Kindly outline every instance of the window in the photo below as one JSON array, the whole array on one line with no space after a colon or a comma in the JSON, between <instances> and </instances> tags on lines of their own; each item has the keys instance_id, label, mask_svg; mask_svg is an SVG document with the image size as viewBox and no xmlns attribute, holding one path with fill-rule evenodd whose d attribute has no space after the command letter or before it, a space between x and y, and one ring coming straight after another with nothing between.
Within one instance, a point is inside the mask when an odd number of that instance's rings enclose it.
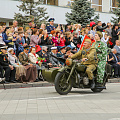
<instances>
[{"instance_id":1,"label":"window","mask_svg":"<svg viewBox=\"0 0 120 120\"><path fill-rule=\"evenodd\" d=\"M102 0L91 0L91 4L92 2L91 7L96 9L96 11L101 11L102 13Z\"/></svg>"},{"instance_id":2,"label":"window","mask_svg":"<svg viewBox=\"0 0 120 120\"><path fill-rule=\"evenodd\" d=\"M44 0L44 4L53 5L59 6L58 5L58 0Z\"/></svg>"},{"instance_id":3,"label":"window","mask_svg":"<svg viewBox=\"0 0 120 120\"><path fill-rule=\"evenodd\" d=\"M111 0L111 4L110 8L111 6L111 12L114 8L118 7L117 4L117 0Z\"/></svg>"}]
</instances>

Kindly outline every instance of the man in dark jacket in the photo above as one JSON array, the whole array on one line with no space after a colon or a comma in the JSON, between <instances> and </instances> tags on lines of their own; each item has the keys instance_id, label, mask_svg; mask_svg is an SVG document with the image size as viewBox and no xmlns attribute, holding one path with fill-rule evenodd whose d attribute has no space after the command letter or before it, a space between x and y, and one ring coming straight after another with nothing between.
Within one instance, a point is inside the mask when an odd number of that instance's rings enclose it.
<instances>
[{"instance_id":1,"label":"man in dark jacket","mask_svg":"<svg viewBox=\"0 0 120 120\"><path fill-rule=\"evenodd\" d=\"M104 32L102 31L104 30L108 27L109 23L107 26L102 27L102 22L100 21L99 20L97 24L96 31Z\"/></svg>"},{"instance_id":2,"label":"man in dark jacket","mask_svg":"<svg viewBox=\"0 0 120 120\"><path fill-rule=\"evenodd\" d=\"M111 71L114 67L114 76L116 79L119 75L120 77L120 62L118 62L118 58L115 54L117 53L116 49L112 49L112 52L109 53L108 58L108 64L112 65Z\"/></svg>"},{"instance_id":3,"label":"man in dark jacket","mask_svg":"<svg viewBox=\"0 0 120 120\"><path fill-rule=\"evenodd\" d=\"M15 80L15 73L16 71L14 67L9 63L7 53L7 46L3 45L0 45L1 50L0 55L0 64L5 71L5 76L4 74L5 80L5 81L10 82L15 82L13 83L17 82Z\"/></svg>"}]
</instances>

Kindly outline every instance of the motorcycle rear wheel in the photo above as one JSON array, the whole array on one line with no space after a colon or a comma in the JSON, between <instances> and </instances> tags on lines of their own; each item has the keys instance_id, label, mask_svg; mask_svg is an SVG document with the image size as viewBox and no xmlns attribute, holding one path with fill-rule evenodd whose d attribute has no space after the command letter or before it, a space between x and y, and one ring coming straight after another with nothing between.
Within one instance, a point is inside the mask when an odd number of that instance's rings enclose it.
<instances>
[{"instance_id":1,"label":"motorcycle rear wheel","mask_svg":"<svg viewBox=\"0 0 120 120\"><path fill-rule=\"evenodd\" d=\"M67 84L66 82L69 75L69 71L68 74L65 70L64 72L58 72L55 78L55 88L57 92L61 95L66 95L71 91L72 87L72 82L71 78Z\"/></svg>"}]
</instances>

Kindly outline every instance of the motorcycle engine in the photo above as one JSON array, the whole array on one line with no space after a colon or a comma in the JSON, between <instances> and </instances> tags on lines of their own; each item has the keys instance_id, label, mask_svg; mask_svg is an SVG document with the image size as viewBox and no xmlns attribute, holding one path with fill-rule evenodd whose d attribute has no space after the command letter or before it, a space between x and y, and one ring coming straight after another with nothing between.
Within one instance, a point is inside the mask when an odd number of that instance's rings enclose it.
<instances>
[{"instance_id":1,"label":"motorcycle engine","mask_svg":"<svg viewBox=\"0 0 120 120\"><path fill-rule=\"evenodd\" d=\"M89 80L88 77L84 77L83 79L83 83L84 85L88 85L89 84Z\"/></svg>"}]
</instances>

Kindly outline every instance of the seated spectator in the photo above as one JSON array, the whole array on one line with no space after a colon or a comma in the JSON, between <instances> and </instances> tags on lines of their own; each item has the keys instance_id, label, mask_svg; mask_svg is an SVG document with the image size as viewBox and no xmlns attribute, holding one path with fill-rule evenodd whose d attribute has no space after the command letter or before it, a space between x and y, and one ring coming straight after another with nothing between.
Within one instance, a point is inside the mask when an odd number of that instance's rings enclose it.
<instances>
[{"instance_id":1,"label":"seated spectator","mask_svg":"<svg viewBox=\"0 0 120 120\"><path fill-rule=\"evenodd\" d=\"M27 43L28 46L30 44L30 40L28 32L25 32L24 36L23 37L23 41L24 39L25 43Z\"/></svg>"},{"instance_id":2,"label":"seated spectator","mask_svg":"<svg viewBox=\"0 0 120 120\"><path fill-rule=\"evenodd\" d=\"M17 82L15 80L15 76L16 70L15 69L10 63L8 59L7 52L7 46L3 45L0 45L1 50L0 55L0 64L5 71L5 75L4 75L6 83L7 82L15 82L13 83Z\"/></svg>"},{"instance_id":3,"label":"seated spectator","mask_svg":"<svg viewBox=\"0 0 120 120\"><path fill-rule=\"evenodd\" d=\"M2 34L3 30L2 26L0 26L0 44L6 45L5 44L5 42L3 40L3 32Z\"/></svg>"},{"instance_id":4,"label":"seated spectator","mask_svg":"<svg viewBox=\"0 0 120 120\"><path fill-rule=\"evenodd\" d=\"M60 62L55 58L51 56L50 57L50 62L52 65L53 66L60 66ZM51 49L51 53L49 53L55 56L57 56L57 47L52 47Z\"/></svg>"},{"instance_id":5,"label":"seated spectator","mask_svg":"<svg viewBox=\"0 0 120 120\"><path fill-rule=\"evenodd\" d=\"M120 40L116 40L116 46L115 44L114 49L116 49L117 53L116 52L116 57L117 55L120 61Z\"/></svg>"},{"instance_id":6,"label":"seated spectator","mask_svg":"<svg viewBox=\"0 0 120 120\"><path fill-rule=\"evenodd\" d=\"M32 63L31 65L28 55L29 50L29 46L25 46L24 49L24 51L19 54L19 60L22 64L23 65L25 66L26 70L26 78L25 82L34 82L36 79L36 74L37 76L36 71L36 65L35 67Z\"/></svg>"},{"instance_id":7,"label":"seated spectator","mask_svg":"<svg viewBox=\"0 0 120 120\"><path fill-rule=\"evenodd\" d=\"M38 29L35 28L35 29L33 29L33 35L31 36L31 41L30 41L30 44L31 46L35 46L38 45L41 42L41 37L43 36L39 35L39 32ZM39 36L38 36L39 35Z\"/></svg>"},{"instance_id":8,"label":"seated spectator","mask_svg":"<svg viewBox=\"0 0 120 120\"><path fill-rule=\"evenodd\" d=\"M57 53L57 57L60 57L65 58L65 54L66 50L64 45L63 47L60 48L60 52ZM60 61L60 64L63 65L64 65L64 63Z\"/></svg>"},{"instance_id":9,"label":"seated spectator","mask_svg":"<svg viewBox=\"0 0 120 120\"><path fill-rule=\"evenodd\" d=\"M48 37L47 41L47 45L53 45L52 36L52 34L49 34Z\"/></svg>"},{"instance_id":10,"label":"seated spectator","mask_svg":"<svg viewBox=\"0 0 120 120\"><path fill-rule=\"evenodd\" d=\"M115 54L117 53L116 49L112 49L112 52L109 53L108 58L108 64L112 65L111 71L112 70L114 67L114 76L116 79L119 75L120 77L120 62L118 62L118 59ZM111 72L111 73L112 73L113 72Z\"/></svg>"},{"instance_id":11,"label":"seated spectator","mask_svg":"<svg viewBox=\"0 0 120 120\"><path fill-rule=\"evenodd\" d=\"M22 65L21 64L18 59L14 54L14 49L12 48L8 48L8 59L10 62L10 64L16 68L16 80L18 80L22 82L23 82L26 75L26 70L24 66Z\"/></svg>"},{"instance_id":12,"label":"seated spectator","mask_svg":"<svg viewBox=\"0 0 120 120\"><path fill-rule=\"evenodd\" d=\"M34 47L33 46L30 50L29 57L30 63L36 66L38 73L38 78L37 78L39 81L39 73L41 68L40 68L42 63L43 62L41 62L38 60L39 56L40 55L36 54L36 48Z\"/></svg>"},{"instance_id":13,"label":"seated spectator","mask_svg":"<svg viewBox=\"0 0 120 120\"><path fill-rule=\"evenodd\" d=\"M73 55L73 53L71 53L71 48L69 47L67 47L66 50L65 58L67 59L69 56Z\"/></svg>"},{"instance_id":14,"label":"seated spectator","mask_svg":"<svg viewBox=\"0 0 120 120\"><path fill-rule=\"evenodd\" d=\"M38 54L39 56L40 57L44 59L45 59L42 63L42 68L47 67L49 66L47 65L52 66L52 64L50 62L49 55L47 51L47 47L45 46L43 46L41 52Z\"/></svg>"}]
</instances>

